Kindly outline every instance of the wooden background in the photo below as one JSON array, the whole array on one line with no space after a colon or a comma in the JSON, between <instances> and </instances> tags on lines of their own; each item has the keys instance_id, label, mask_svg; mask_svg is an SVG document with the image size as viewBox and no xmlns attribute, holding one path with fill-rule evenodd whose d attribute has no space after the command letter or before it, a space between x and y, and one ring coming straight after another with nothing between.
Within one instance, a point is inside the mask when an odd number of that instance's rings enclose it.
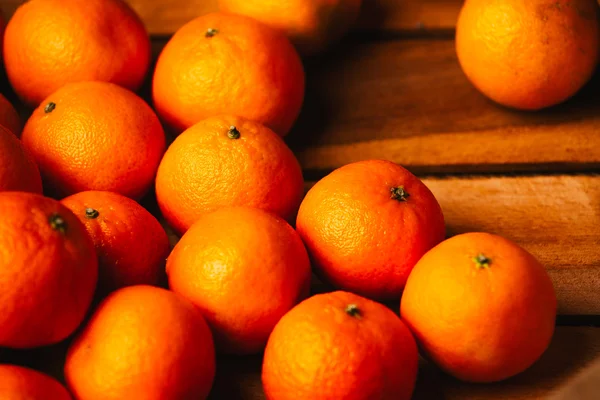
<instances>
[{"instance_id":1,"label":"wooden background","mask_svg":"<svg viewBox=\"0 0 600 400\"><path fill-rule=\"evenodd\" d=\"M301 117L287 140L303 166L308 186L338 166L361 159L384 158L400 163L421 176L439 199L447 219L449 234L481 230L500 234L515 240L536 255L546 266L554 282L559 298L559 314L557 332L548 353L529 371L504 383L487 386L462 384L441 374L429 365L423 365L415 399L537 399L549 394L600 354L600 209L600 78L595 77L581 93L565 104L540 112L521 112L505 109L484 98L468 82L461 71L455 56L453 34L462 0L365 0L362 16L351 34L327 54L305 60L307 75L307 96ZM216 8L216 0L127 0L141 16L152 35L156 54L176 29L193 18ZM212 399L263 399L260 381L260 357L242 359L228 358L219 360L219 374ZM60 368L43 364L41 355L50 354L59 359L65 354L63 345L28 354L6 353L8 358L48 370L60 377ZM7 18L22 1L0 0L2 12Z\"/></svg>"}]
</instances>

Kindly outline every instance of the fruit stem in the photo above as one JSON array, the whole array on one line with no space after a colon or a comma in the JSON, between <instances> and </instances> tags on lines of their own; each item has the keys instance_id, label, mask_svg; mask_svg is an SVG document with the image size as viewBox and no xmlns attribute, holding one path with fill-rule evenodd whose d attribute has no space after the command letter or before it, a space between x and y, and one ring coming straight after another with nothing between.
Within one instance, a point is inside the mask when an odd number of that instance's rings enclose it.
<instances>
[{"instance_id":1,"label":"fruit stem","mask_svg":"<svg viewBox=\"0 0 600 400\"><path fill-rule=\"evenodd\" d=\"M355 304L350 304L346 307L345 312L352 317L356 318L360 318L361 316L361 312L357 305Z\"/></svg>"},{"instance_id":2,"label":"fruit stem","mask_svg":"<svg viewBox=\"0 0 600 400\"><path fill-rule=\"evenodd\" d=\"M408 192L406 192L403 186L400 186L396 187L392 187L390 190L392 199L400 201L406 201L410 195Z\"/></svg>"},{"instance_id":3,"label":"fruit stem","mask_svg":"<svg viewBox=\"0 0 600 400\"><path fill-rule=\"evenodd\" d=\"M56 104L53 102L49 102L44 108L44 112L46 113L50 113L56 108Z\"/></svg>"},{"instance_id":4,"label":"fruit stem","mask_svg":"<svg viewBox=\"0 0 600 400\"><path fill-rule=\"evenodd\" d=\"M475 257L473 259L478 269L485 268L489 268L492 260L484 255L485 254L480 253Z\"/></svg>"},{"instance_id":5,"label":"fruit stem","mask_svg":"<svg viewBox=\"0 0 600 400\"><path fill-rule=\"evenodd\" d=\"M52 229L64 234L65 233L67 229L67 225L65 220L58 214L52 214L49 219L49 222Z\"/></svg>"},{"instance_id":6,"label":"fruit stem","mask_svg":"<svg viewBox=\"0 0 600 400\"><path fill-rule=\"evenodd\" d=\"M92 208L86 208L85 212L86 218L90 219L94 219L98 217L99 216L99 212L96 210Z\"/></svg>"},{"instance_id":7,"label":"fruit stem","mask_svg":"<svg viewBox=\"0 0 600 400\"><path fill-rule=\"evenodd\" d=\"M239 139L241 135L239 131L235 126L231 126L228 131L227 134L230 139Z\"/></svg>"},{"instance_id":8,"label":"fruit stem","mask_svg":"<svg viewBox=\"0 0 600 400\"><path fill-rule=\"evenodd\" d=\"M205 37L210 38L214 36L218 33L218 30L214 28L208 28L208 29L205 34Z\"/></svg>"}]
</instances>

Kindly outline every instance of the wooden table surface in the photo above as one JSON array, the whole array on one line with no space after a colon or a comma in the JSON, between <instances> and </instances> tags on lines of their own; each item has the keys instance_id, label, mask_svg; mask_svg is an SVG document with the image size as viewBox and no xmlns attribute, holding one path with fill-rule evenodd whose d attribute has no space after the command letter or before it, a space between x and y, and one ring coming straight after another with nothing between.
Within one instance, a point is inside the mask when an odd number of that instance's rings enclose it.
<instances>
[{"instance_id":1,"label":"wooden table surface","mask_svg":"<svg viewBox=\"0 0 600 400\"><path fill-rule=\"evenodd\" d=\"M596 77L576 96L565 104L539 112L519 112L500 107L480 95L469 83L461 71L455 55L453 37L461 0L365 0L364 11L354 31L340 44L324 55L305 60L307 75L307 95L301 117L287 140L304 168L307 187L336 167L361 159L382 158L398 162L422 177L440 201L447 219L449 235L469 231L488 231L512 238L536 255L546 266L554 282L559 298L558 327L550 349L536 365L521 375L502 383L491 385L463 384L442 374L427 362L423 363L414 399L540 399L552 394L600 354L600 174L600 76ZM143 18L153 38L156 55L174 30L193 18L216 8L216 0L127 0ZM218 375L211 399L264 399L260 381L260 357L245 358L218 358ZM30 365L61 377L61 364L66 344L30 352L0 351L0 360ZM22 0L0 0L0 8L8 17Z\"/></svg>"}]
</instances>

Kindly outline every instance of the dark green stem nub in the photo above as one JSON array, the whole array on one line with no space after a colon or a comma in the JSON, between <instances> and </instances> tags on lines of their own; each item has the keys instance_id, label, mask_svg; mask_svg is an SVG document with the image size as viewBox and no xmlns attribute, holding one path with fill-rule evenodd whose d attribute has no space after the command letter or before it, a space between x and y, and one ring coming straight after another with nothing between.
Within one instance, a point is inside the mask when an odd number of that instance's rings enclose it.
<instances>
[{"instance_id":1,"label":"dark green stem nub","mask_svg":"<svg viewBox=\"0 0 600 400\"><path fill-rule=\"evenodd\" d=\"M90 219L94 219L98 217L99 216L99 212L96 210L92 208L86 208L85 213L86 218Z\"/></svg>"},{"instance_id":2,"label":"dark green stem nub","mask_svg":"<svg viewBox=\"0 0 600 400\"><path fill-rule=\"evenodd\" d=\"M489 268L492 260L484 255L485 254L480 253L480 254L473 258L473 263L474 261L478 269L485 268Z\"/></svg>"},{"instance_id":3,"label":"dark green stem nub","mask_svg":"<svg viewBox=\"0 0 600 400\"><path fill-rule=\"evenodd\" d=\"M210 28L206 31L205 36L205 37L210 38L214 36L218 33L218 30L213 28Z\"/></svg>"},{"instance_id":4,"label":"dark green stem nub","mask_svg":"<svg viewBox=\"0 0 600 400\"><path fill-rule=\"evenodd\" d=\"M350 304L346 307L345 312L352 317L356 318L360 318L361 316L361 312L357 305L355 304Z\"/></svg>"},{"instance_id":5,"label":"dark green stem nub","mask_svg":"<svg viewBox=\"0 0 600 400\"><path fill-rule=\"evenodd\" d=\"M239 139L241 135L239 131L235 126L231 126L228 131L227 134L230 139Z\"/></svg>"},{"instance_id":6,"label":"dark green stem nub","mask_svg":"<svg viewBox=\"0 0 600 400\"><path fill-rule=\"evenodd\" d=\"M67 229L67 225L65 220L58 214L52 214L49 219L49 222L52 229L64 234L65 233Z\"/></svg>"},{"instance_id":7,"label":"dark green stem nub","mask_svg":"<svg viewBox=\"0 0 600 400\"><path fill-rule=\"evenodd\" d=\"M56 104L54 102L50 102L45 106L44 111L46 113L50 113L56 108Z\"/></svg>"},{"instance_id":8,"label":"dark green stem nub","mask_svg":"<svg viewBox=\"0 0 600 400\"><path fill-rule=\"evenodd\" d=\"M406 201L410 195L408 192L406 192L403 186L398 186L400 187L392 187L390 190L392 199L400 201Z\"/></svg>"}]
</instances>

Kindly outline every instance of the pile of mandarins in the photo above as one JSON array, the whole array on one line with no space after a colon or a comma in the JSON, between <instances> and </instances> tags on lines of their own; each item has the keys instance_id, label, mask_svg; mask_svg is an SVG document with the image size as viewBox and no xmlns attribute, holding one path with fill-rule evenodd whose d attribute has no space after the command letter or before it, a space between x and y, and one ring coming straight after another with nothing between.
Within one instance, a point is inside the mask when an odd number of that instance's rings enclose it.
<instances>
[{"instance_id":1,"label":"pile of mandarins","mask_svg":"<svg viewBox=\"0 0 600 400\"><path fill-rule=\"evenodd\" d=\"M301 59L292 42L305 54L317 53L342 36L359 14L360 0L303 1L221 0L223 12L201 16L182 27L165 46L157 61L152 84L152 108L133 92L141 87L151 62L151 45L143 23L122 0L31 0L20 6L5 28L2 59L12 87L23 103L35 109L24 127L9 102L0 100L0 347L26 350L72 339L64 367L65 387L42 373L12 365L0 365L1 399L162 400L204 399L209 395L215 374L216 353L240 355L264 353L262 380L267 399L410 399L417 375L418 351L449 374L469 382L497 382L521 372L534 363L548 347L554 330L557 302L553 286L543 266L532 255L509 240L487 233L466 233L446 240L443 212L430 190L405 168L385 160L367 160L343 166L316 183L305 196L301 166L283 140L295 122L303 103L305 78ZM589 79L599 59L596 1L467 0L458 24L457 49L461 65L474 84L497 102L526 110L549 106L572 96ZM153 188L163 221L181 237L173 249L163 226L143 205ZM337 291L311 296L311 270ZM400 304L399 315L379 302ZM168 147L163 123L175 137Z\"/></svg>"}]
</instances>

